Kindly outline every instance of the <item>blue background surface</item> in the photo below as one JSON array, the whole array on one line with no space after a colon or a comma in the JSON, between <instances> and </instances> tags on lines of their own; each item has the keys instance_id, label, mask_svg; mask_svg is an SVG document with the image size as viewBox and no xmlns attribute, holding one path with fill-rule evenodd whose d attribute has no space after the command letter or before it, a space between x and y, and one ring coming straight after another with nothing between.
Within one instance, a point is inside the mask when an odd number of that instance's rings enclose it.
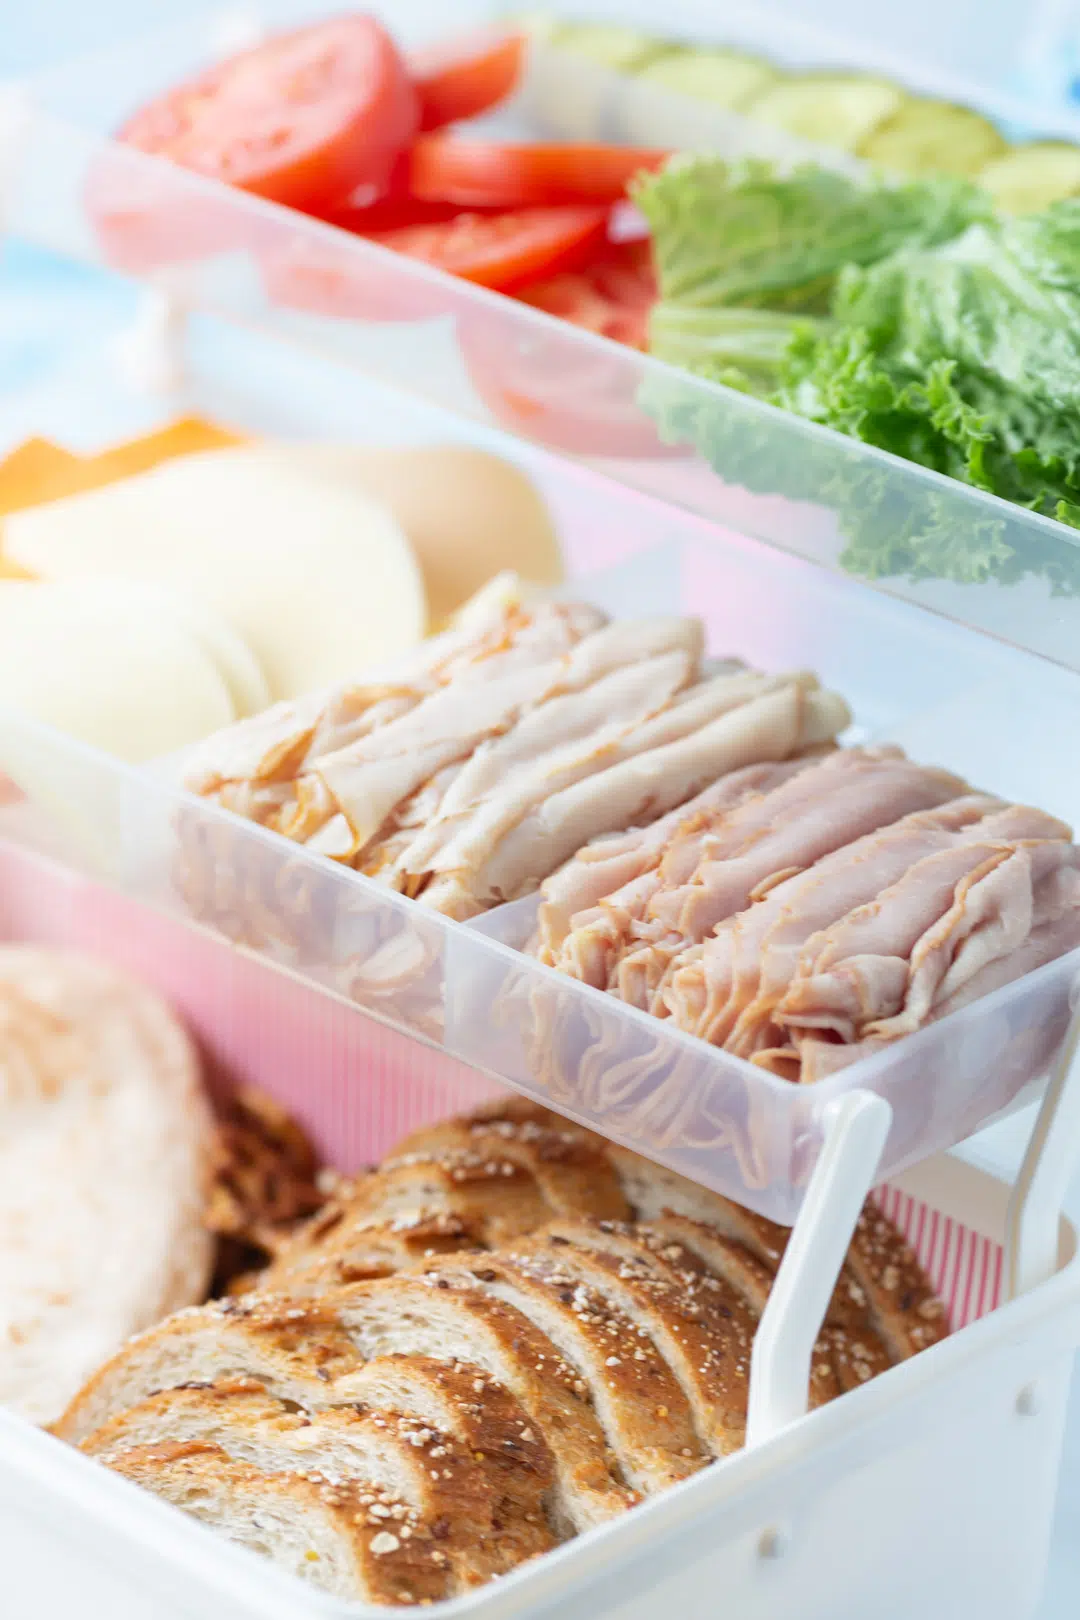
<instances>
[{"instance_id":1,"label":"blue background surface","mask_svg":"<svg viewBox=\"0 0 1080 1620\"><path fill-rule=\"evenodd\" d=\"M0 405L25 388L40 384L94 328L96 318L113 313L122 294L110 280L67 266L18 243L5 243L0 254ZM0 78L21 74L175 21L191 8L190 0L0 0ZM1037 1620L1080 1620L1080 1387L1074 1387L1073 1408L1067 1443L1048 1590ZM1020 10L1017 0L980 0L980 28ZM1016 1125L1006 1125L992 1135L992 1156L1012 1158L1018 1134ZM1069 1201L1075 1219L1080 1213L1080 1178ZM917 11L927 0L910 0ZM43 1614L40 1620L60 1620L59 1616ZM703 15L709 10L708 0L701 0Z\"/></svg>"}]
</instances>

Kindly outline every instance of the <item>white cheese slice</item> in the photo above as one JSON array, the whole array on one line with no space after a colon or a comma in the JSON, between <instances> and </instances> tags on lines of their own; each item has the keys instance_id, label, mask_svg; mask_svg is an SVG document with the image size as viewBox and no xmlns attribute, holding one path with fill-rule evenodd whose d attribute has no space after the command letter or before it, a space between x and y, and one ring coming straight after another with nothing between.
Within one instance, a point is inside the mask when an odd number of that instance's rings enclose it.
<instances>
[{"instance_id":1,"label":"white cheese slice","mask_svg":"<svg viewBox=\"0 0 1080 1620\"><path fill-rule=\"evenodd\" d=\"M142 592L126 581L97 580L57 582L0 581L0 703L134 763L187 746L237 717L228 689L213 660L158 592Z\"/></svg>"},{"instance_id":2,"label":"white cheese slice","mask_svg":"<svg viewBox=\"0 0 1080 1620\"><path fill-rule=\"evenodd\" d=\"M254 655L275 701L343 680L415 644L425 632L426 609L421 575L408 540L388 511L359 492L272 454L236 456L212 452L174 460L140 476L10 516L4 523L5 555L45 580L86 580L105 574L181 590L232 625Z\"/></svg>"}]
</instances>

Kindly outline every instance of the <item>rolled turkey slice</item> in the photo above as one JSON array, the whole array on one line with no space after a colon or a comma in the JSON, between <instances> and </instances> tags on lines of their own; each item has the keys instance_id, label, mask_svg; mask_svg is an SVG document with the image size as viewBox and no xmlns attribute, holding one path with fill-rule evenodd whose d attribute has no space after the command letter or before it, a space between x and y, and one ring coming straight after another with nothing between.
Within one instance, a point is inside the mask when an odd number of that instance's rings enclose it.
<instances>
[{"instance_id":1,"label":"rolled turkey slice","mask_svg":"<svg viewBox=\"0 0 1080 1620\"><path fill-rule=\"evenodd\" d=\"M922 971L921 1016L928 1012L934 989L948 966L940 958L966 917L967 928L980 927L980 944L987 962L1018 947L1030 931L1033 917L1033 884L1072 860L1072 846L1057 839L1029 847L979 842L944 850L916 862L897 882L826 931L815 958L807 958L774 1011L774 1021L781 1026L832 1031L845 1041L856 1040L866 1024L898 1015L916 986L913 974ZM995 906L997 923L1006 925L1005 935L986 934ZM935 959L940 971L932 978Z\"/></svg>"},{"instance_id":2,"label":"rolled turkey slice","mask_svg":"<svg viewBox=\"0 0 1080 1620\"><path fill-rule=\"evenodd\" d=\"M603 624L605 616L586 604L540 604L526 611L516 596L485 596L466 609L458 625L365 674L363 679L278 703L264 713L221 731L192 752L185 768L185 787L203 795L230 781L280 779L294 776L311 757L333 753L418 704L427 695L457 679L500 679L510 668L541 663L558 656Z\"/></svg>"},{"instance_id":3,"label":"rolled turkey slice","mask_svg":"<svg viewBox=\"0 0 1080 1620\"><path fill-rule=\"evenodd\" d=\"M516 898L530 891L550 871L593 838L610 829L659 816L699 792L709 781L739 767L769 759L783 759L810 745L834 737L849 722L849 710L835 694L808 690L797 678L725 712L697 728L678 737L624 759L553 796L528 814L503 841L469 885L479 905ZM663 737L674 720L671 710L652 723L652 731ZM424 893L423 902L439 908L440 885L436 882ZM674 714L695 709L695 703L684 703Z\"/></svg>"},{"instance_id":4,"label":"rolled turkey slice","mask_svg":"<svg viewBox=\"0 0 1080 1620\"><path fill-rule=\"evenodd\" d=\"M953 841L983 837L983 824L993 812L1003 811L1000 829L1042 824L1014 814L989 796L969 795L933 810L916 813L828 855L808 871L779 885L758 905L726 922L703 945L691 946L674 960L659 993L678 1025L716 1044L724 1044L744 1011L748 1018L767 1019L796 971L800 950L813 935L845 916L856 906L872 901L922 856L950 846Z\"/></svg>"},{"instance_id":5,"label":"rolled turkey slice","mask_svg":"<svg viewBox=\"0 0 1080 1620\"><path fill-rule=\"evenodd\" d=\"M894 749L838 751L764 796L736 808L704 842L703 856L688 881L680 881L689 852L674 851L669 867L674 881L649 898L645 919L613 970L612 981L622 999L644 1009L650 1008L674 958L687 944L701 941L720 923L760 901L770 890L844 845L911 812L936 806L964 791L964 783L946 773L914 765Z\"/></svg>"},{"instance_id":6,"label":"rolled turkey slice","mask_svg":"<svg viewBox=\"0 0 1080 1620\"><path fill-rule=\"evenodd\" d=\"M591 922L591 910L659 864L673 839L685 828L695 828L694 837L731 806L747 795L762 793L788 775L807 767L804 760L779 764L768 763L750 766L720 778L692 799L646 827L604 837L584 847L543 884L537 940L532 952L549 965L555 965L556 954L571 930Z\"/></svg>"},{"instance_id":7,"label":"rolled turkey slice","mask_svg":"<svg viewBox=\"0 0 1080 1620\"><path fill-rule=\"evenodd\" d=\"M996 958L1006 958L1021 948L1034 926L1036 887L1067 869L1074 872L1080 853L1070 843L1031 842L994 855L958 883L951 907L918 941L911 953L908 983L901 1007L891 1017L877 1018L863 1025L866 1035L889 1039L918 1029L927 1020L938 998L948 999Z\"/></svg>"},{"instance_id":8,"label":"rolled turkey slice","mask_svg":"<svg viewBox=\"0 0 1080 1620\"><path fill-rule=\"evenodd\" d=\"M693 675L692 659L683 651L673 651L615 671L580 691L542 703L505 734L481 745L463 768L433 821L418 836L397 864L411 874L459 870L485 857L495 842L541 798L589 775L610 751L621 746L667 705Z\"/></svg>"}]
</instances>

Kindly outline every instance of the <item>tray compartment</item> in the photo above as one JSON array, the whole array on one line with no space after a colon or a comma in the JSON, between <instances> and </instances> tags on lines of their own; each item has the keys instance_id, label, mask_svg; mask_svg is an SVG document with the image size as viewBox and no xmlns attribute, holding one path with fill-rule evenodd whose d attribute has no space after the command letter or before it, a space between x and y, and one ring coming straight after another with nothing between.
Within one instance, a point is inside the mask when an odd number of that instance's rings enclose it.
<instances>
[{"instance_id":1,"label":"tray compartment","mask_svg":"<svg viewBox=\"0 0 1080 1620\"><path fill-rule=\"evenodd\" d=\"M912 1620L933 1596L935 1620L1031 1620L1042 1581L1073 1347L1080 1339L1080 1287L1073 1230L1062 1225L1059 1275L1020 1300L996 1310L1008 1185L946 1155L904 1175L877 1196L909 1236L951 1303L955 1333L939 1346L795 1424L755 1451L737 1454L610 1526L445 1609L448 1619L505 1620L646 1620L672 1603L694 1620L713 1615L718 1588L750 1620ZM93 950L148 977L189 1016L222 1083L251 1078L302 1114L338 1165L374 1159L400 1132L473 1101L484 1083L457 1065L340 1008L325 996L178 924L111 895L25 852L7 849L0 864L0 938L23 938ZM50 1606L98 1620L192 1620L211 1612L222 1620L312 1620L370 1612L319 1597L30 1426L0 1414L0 1550L8 1572L5 1615L24 1620Z\"/></svg>"},{"instance_id":2,"label":"tray compartment","mask_svg":"<svg viewBox=\"0 0 1080 1620\"><path fill-rule=\"evenodd\" d=\"M135 770L38 725L0 714L0 767L23 791L0 807L0 835L165 916L188 922L332 998L335 1019L372 1017L390 1033L413 1035L499 1081L538 1094L643 1151L782 1221L793 1221L821 1142L820 1113L830 1097L864 1084L889 1098L895 1115L884 1173L948 1146L1020 1099L1045 1067L1068 1021L1068 958L889 1052L802 1091L542 968L488 936L503 926L499 912L466 929L176 789L174 768ZM250 432L388 443L468 439L517 458L549 502L564 546L570 589L626 616L681 609L703 614L713 652L737 654L764 668L810 666L851 701L858 741L898 741L916 758L957 768L978 785L1080 820L1080 792L1069 752L1060 745L1080 720L1080 685L1071 673L634 492L602 476L367 383L353 369L206 317L183 328L182 386L164 397L140 395L115 365L116 345L137 299L131 292L99 334L38 392L0 407L0 442L38 432L88 448L191 409ZM326 1117L352 1142L350 1086L335 1081Z\"/></svg>"},{"instance_id":3,"label":"tray compartment","mask_svg":"<svg viewBox=\"0 0 1080 1620\"><path fill-rule=\"evenodd\" d=\"M632 486L835 570L853 525L861 545L885 548L893 531L929 523L964 530L989 522L1021 562L1072 561L1077 538L1065 527L777 411L312 221L220 187L109 141L109 133L149 95L235 45L248 26L282 26L321 14L313 0L286 0L249 11L207 10L177 28L47 75L8 94L3 109L10 154L5 203L9 231L88 262L121 264L151 284L178 309L207 309L280 334L474 421L493 424L591 462ZM1055 596L1044 577L1027 577L1009 585L887 578L877 588L1075 667L1080 663L1080 609L1076 598ZM428 0L376 7L408 46L446 32L446 11ZM104 244L91 219L103 196L118 197L126 224ZM500 14L482 0L472 0L453 15L460 29ZM716 447L710 467L688 447L692 429ZM528 96L508 116L505 128L525 127ZM158 221L148 236L140 220Z\"/></svg>"}]
</instances>

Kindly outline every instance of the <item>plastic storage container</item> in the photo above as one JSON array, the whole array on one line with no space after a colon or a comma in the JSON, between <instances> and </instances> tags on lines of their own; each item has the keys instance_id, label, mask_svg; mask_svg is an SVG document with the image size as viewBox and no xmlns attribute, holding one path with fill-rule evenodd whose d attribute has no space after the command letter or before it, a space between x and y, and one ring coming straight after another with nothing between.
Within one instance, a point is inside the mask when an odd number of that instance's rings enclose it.
<instances>
[{"instance_id":1,"label":"plastic storage container","mask_svg":"<svg viewBox=\"0 0 1080 1620\"><path fill-rule=\"evenodd\" d=\"M24 794L0 808L0 835L38 850L165 915L184 920L378 1020L538 1098L784 1223L794 1220L819 1153L830 1102L864 1088L889 1101L893 1120L881 1172L889 1175L968 1136L978 1125L1025 1100L1054 1056L1069 1018L1068 989L1077 964L1067 957L892 1049L812 1087L795 1087L533 962L507 946L521 944L521 910L508 906L464 927L179 790L175 762L134 769L9 712L0 714L0 766ZM1080 712L1080 677L625 489L592 473L374 387L350 369L206 318L186 323L176 352L177 386L163 395L146 395L123 380L124 338L135 295L118 288L113 324L36 398L20 394L0 418L0 436L43 433L84 449L191 409L252 432L350 437L376 444L472 437L520 457L555 513L571 578L568 588L620 615L689 610L705 618L711 647L766 669L809 667L848 698L854 712L853 739L900 742L915 758L944 763L979 785L1080 820L1080 788L1071 754L1056 741L1074 733ZM362 1157L345 1096L327 1100L351 1157Z\"/></svg>"},{"instance_id":2,"label":"plastic storage container","mask_svg":"<svg viewBox=\"0 0 1080 1620\"><path fill-rule=\"evenodd\" d=\"M211 184L109 141L109 132L150 95L268 28L326 13L322 0L292 0L259 8L224 8L194 17L178 28L7 91L3 104L3 210L9 230L92 262L112 262L154 285L159 303L147 306L147 327L168 334L191 308L214 311L301 342L437 404L587 460L633 486L835 571L866 556L885 557L895 532L943 527L962 537L976 527L1007 550L1013 583L883 577L879 588L1075 668L1080 663L1080 601L1052 590L1052 575L1076 569L1075 532L563 324L539 312L435 272L327 227ZM380 9L406 47L447 32L447 10L429 0L406 0ZM455 31L498 14L484 0L454 7ZM529 114L528 87L509 121ZM714 28L727 29L727 12L714 14ZM691 447L701 443L709 464Z\"/></svg>"},{"instance_id":3,"label":"plastic storage container","mask_svg":"<svg viewBox=\"0 0 1080 1620\"><path fill-rule=\"evenodd\" d=\"M670 1608L697 1620L716 1614L717 1596L742 1620L905 1620L928 1613L941 1620L1030 1620L1044 1573L1073 1348L1080 1342L1080 1271L1076 1235L1044 1195L1036 1241L1016 1246L1015 1195L994 1176L946 1154L878 1191L879 1201L907 1234L951 1309L953 1336L851 1394L792 1422L646 1505L439 1612L465 1620L647 1620ZM399 1133L472 1102L487 1089L481 1078L247 959L26 852L0 845L0 936L81 947L134 969L169 995L196 1030L219 1078L255 1080L298 1114L340 1164L378 1156ZM285 1620L376 1613L320 1596L28 1424L0 1413L0 1532L5 1620L69 1613L90 1620ZM1004 1249L1036 1258L1009 1304ZM1062 1135L1050 1118L1041 1170L1062 1163Z\"/></svg>"}]
</instances>

